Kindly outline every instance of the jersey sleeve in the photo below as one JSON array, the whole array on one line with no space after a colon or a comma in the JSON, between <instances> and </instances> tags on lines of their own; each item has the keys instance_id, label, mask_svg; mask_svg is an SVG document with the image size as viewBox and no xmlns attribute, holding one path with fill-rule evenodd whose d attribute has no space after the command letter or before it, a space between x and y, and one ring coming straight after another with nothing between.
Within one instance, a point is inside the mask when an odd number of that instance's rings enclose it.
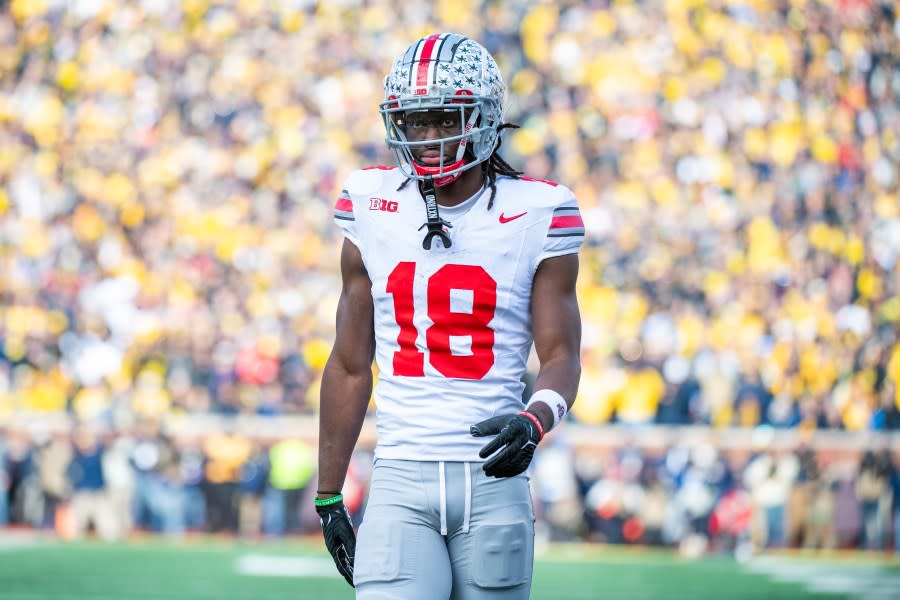
<instances>
[{"instance_id":1,"label":"jersey sleeve","mask_svg":"<svg viewBox=\"0 0 900 600\"><path fill-rule=\"evenodd\" d=\"M545 237L542 251L538 258L538 262L551 257L574 253L577 253L584 240L585 230L583 221L574 195L567 190L564 199L557 205L553 207Z\"/></svg>"},{"instance_id":2,"label":"jersey sleeve","mask_svg":"<svg viewBox=\"0 0 900 600\"><path fill-rule=\"evenodd\" d=\"M355 219L353 201L351 195L345 187L334 204L334 221L342 231L345 237L358 247L360 246L360 241L357 229L357 224Z\"/></svg>"}]
</instances>

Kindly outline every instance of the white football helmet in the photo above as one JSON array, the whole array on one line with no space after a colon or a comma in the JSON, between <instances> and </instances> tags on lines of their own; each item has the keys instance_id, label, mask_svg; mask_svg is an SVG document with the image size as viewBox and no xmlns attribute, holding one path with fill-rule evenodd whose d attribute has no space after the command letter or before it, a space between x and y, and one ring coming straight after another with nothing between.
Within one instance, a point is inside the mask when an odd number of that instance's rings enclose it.
<instances>
[{"instance_id":1,"label":"white football helmet","mask_svg":"<svg viewBox=\"0 0 900 600\"><path fill-rule=\"evenodd\" d=\"M431 176L435 185L445 185L457 179L462 172L489 159L498 143L498 128L502 121L502 104L505 92L504 82L494 59L482 45L459 34L441 33L421 38L409 46L394 63L384 82L384 99L379 108L387 132L386 141L402 172L408 177L419 179ZM407 113L426 110L459 111L460 132L455 135L427 141L408 141L403 118ZM441 160L439 165L423 165L415 161L411 148L418 146L432 146L439 142L441 156L446 158L445 145L460 142L454 161Z\"/></svg>"}]
</instances>

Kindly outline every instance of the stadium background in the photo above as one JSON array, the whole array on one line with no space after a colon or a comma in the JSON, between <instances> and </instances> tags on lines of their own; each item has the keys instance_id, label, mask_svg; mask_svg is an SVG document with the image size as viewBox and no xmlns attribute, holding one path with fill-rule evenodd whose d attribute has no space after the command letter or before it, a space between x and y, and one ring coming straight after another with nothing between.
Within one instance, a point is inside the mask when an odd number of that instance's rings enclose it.
<instances>
[{"instance_id":1,"label":"stadium background","mask_svg":"<svg viewBox=\"0 0 900 600\"><path fill-rule=\"evenodd\" d=\"M900 173L900 3L871 0L556 2L454 0L435 4L382 1L18 0L0 2L0 478L0 526L117 538L141 532L231 532L245 538L317 531L308 496L313 488L318 380L330 346L339 281L332 205L343 177L358 166L389 163L377 108L386 67L411 39L435 31L456 30L482 42L495 56L508 83L507 120L522 127L505 133L503 155L530 176L563 181L578 196L588 233L578 291L584 320L583 381L570 421L545 444L533 469L541 540L666 545L690 554L790 548L900 549L900 386ZM372 430L367 427L346 491L356 516L364 498Z\"/></svg>"}]
</instances>

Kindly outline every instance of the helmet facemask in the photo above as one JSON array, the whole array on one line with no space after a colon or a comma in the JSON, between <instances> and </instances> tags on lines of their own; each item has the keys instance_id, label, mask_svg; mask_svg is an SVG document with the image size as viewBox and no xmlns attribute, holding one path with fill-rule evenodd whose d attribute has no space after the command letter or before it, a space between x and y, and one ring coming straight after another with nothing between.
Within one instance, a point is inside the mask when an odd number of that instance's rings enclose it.
<instances>
[{"instance_id":1,"label":"helmet facemask","mask_svg":"<svg viewBox=\"0 0 900 600\"><path fill-rule=\"evenodd\" d=\"M499 107L491 107L489 99L477 99L466 96L464 101L456 97L446 102L440 97L440 108L433 108L430 102L407 102L399 103L395 100L382 103L381 109L387 134L386 142L401 170L406 176L418 179L432 175L437 186L445 185L454 180L464 171L488 159L496 146L497 138L497 127L485 127L480 124L486 120L482 118L483 106L488 108L487 112L499 113ZM424 111L433 118L439 118L443 112L456 124L454 131L442 130L446 135L429 139L413 139L407 125L410 118L415 119L417 114ZM436 149L441 159L437 164L428 164L416 160L417 152L425 148Z\"/></svg>"}]
</instances>

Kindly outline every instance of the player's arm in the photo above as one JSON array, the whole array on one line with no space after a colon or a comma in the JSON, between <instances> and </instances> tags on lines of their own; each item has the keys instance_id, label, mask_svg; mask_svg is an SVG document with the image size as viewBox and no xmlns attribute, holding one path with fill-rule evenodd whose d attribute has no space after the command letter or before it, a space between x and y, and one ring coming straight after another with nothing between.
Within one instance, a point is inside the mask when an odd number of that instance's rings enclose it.
<instances>
[{"instance_id":1,"label":"player's arm","mask_svg":"<svg viewBox=\"0 0 900 600\"><path fill-rule=\"evenodd\" d=\"M345 239L341 255L342 290L337 309L335 343L323 372L320 396L319 445L319 480L315 503L322 527L326 545L339 571L350 585L354 585L353 576L356 539L349 513L345 507L340 492L344 483L351 455L359 435L372 389L371 365L374 353L373 305L370 279L365 269L359 249L351 242Z\"/></svg>"},{"instance_id":2,"label":"player's arm","mask_svg":"<svg viewBox=\"0 0 900 600\"><path fill-rule=\"evenodd\" d=\"M544 390L549 390L561 396L565 404L563 411L550 409L554 402L530 402L527 410L537 416L547 432L571 407L577 392L581 373L580 358L581 330L581 318L575 290L579 266L578 255L574 253L545 259L539 266L533 281L531 308L535 349L540 365L534 386L536 398L543 394L550 398Z\"/></svg>"},{"instance_id":3,"label":"player's arm","mask_svg":"<svg viewBox=\"0 0 900 600\"><path fill-rule=\"evenodd\" d=\"M575 291L578 268L578 255L573 253L542 260L533 279L531 303L533 335L540 366L534 392L525 410L517 414L499 415L473 425L470 432L477 437L495 435L493 439L480 450L479 455L488 459L482 467L487 475L497 477L512 477L525 471L530 463L537 445L543 437L567 412L576 395L580 376L580 351L581 321Z\"/></svg>"},{"instance_id":4,"label":"player's arm","mask_svg":"<svg viewBox=\"0 0 900 600\"><path fill-rule=\"evenodd\" d=\"M373 303L371 293L371 282L357 246L345 239L341 254L342 289L336 313L336 336L332 352L324 367L320 391L319 450L318 462L319 474L318 490L321 498L339 493L343 486L352 452L358 438L372 391L372 375L371 366L374 354Z\"/></svg>"}]
</instances>

